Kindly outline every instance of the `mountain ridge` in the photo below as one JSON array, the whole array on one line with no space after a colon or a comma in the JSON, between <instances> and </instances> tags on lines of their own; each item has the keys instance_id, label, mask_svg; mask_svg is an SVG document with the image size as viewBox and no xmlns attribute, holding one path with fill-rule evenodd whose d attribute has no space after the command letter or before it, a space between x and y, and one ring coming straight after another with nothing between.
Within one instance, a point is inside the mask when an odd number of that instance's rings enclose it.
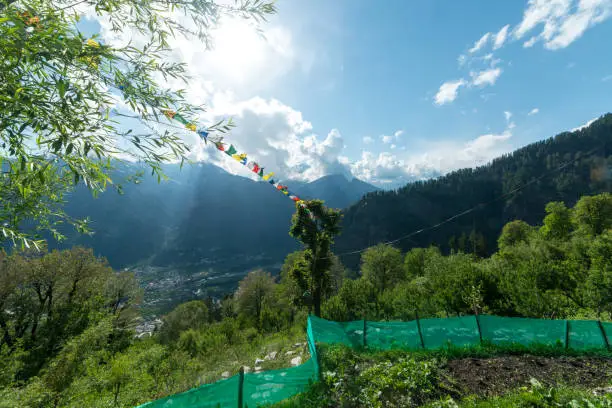
<instances>
[{"instance_id":1,"label":"mountain ridge","mask_svg":"<svg viewBox=\"0 0 612 408\"><path fill-rule=\"evenodd\" d=\"M423 230L397 244L403 251L414 247L439 246L443 251L458 250L473 252L476 245L481 255L491 253L496 247L496 239L503 225L512 219L521 219L532 225L544 217L544 207L547 202L557 200L572 205L581 195L612 191L611 171L612 165L612 114L607 113L583 129L563 132L553 137L531 144L499 157L483 166L458 170L434 179L410 183L396 190L368 193L344 212L343 233L336 241L335 252L340 253L370 246L379 242L392 241L411 233ZM473 207L478 207L471 215L457 218L450 222L433 229L428 229ZM342 260L350 266L356 266L359 260L358 254L345 256ZM571 161L562 172L552 172L567 161ZM550 172L550 177L538 179L539 175Z\"/></svg>"}]
</instances>

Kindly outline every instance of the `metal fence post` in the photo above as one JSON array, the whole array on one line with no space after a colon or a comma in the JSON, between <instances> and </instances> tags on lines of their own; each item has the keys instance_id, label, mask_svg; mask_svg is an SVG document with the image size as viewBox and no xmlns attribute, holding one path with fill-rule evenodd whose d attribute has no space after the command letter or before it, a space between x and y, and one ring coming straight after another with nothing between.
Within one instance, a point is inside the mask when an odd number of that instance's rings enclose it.
<instances>
[{"instance_id":1,"label":"metal fence post","mask_svg":"<svg viewBox=\"0 0 612 408\"><path fill-rule=\"evenodd\" d=\"M601 333L605 343L607 350L610 350L610 345L609 340L606 333L601 321L602 320L598 320L598 325L600 329Z\"/></svg>"},{"instance_id":2,"label":"metal fence post","mask_svg":"<svg viewBox=\"0 0 612 408\"><path fill-rule=\"evenodd\" d=\"M239 371L239 376L238 397L238 408L243 408L243 397L244 377L244 368L242 365Z\"/></svg>"},{"instance_id":3,"label":"metal fence post","mask_svg":"<svg viewBox=\"0 0 612 408\"><path fill-rule=\"evenodd\" d=\"M565 349L568 349L569 347L569 338L570 328L570 324L569 320L566 320L565 331Z\"/></svg>"},{"instance_id":4,"label":"metal fence post","mask_svg":"<svg viewBox=\"0 0 612 408\"><path fill-rule=\"evenodd\" d=\"M481 326L480 322L479 315L476 311L475 317L477 325L478 332L479 336L480 343L481 345L483 341L482 334Z\"/></svg>"},{"instance_id":5,"label":"metal fence post","mask_svg":"<svg viewBox=\"0 0 612 408\"><path fill-rule=\"evenodd\" d=\"M419 311L415 309L415 314L418 332L422 348L424 349L425 348L424 339L422 333L418 312Z\"/></svg>"},{"instance_id":6,"label":"metal fence post","mask_svg":"<svg viewBox=\"0 0 612 408\"><path fill-rule=\"evenodd\" d=\"M364 315L363 324L363 347L365 348L367 345L367 338L366 334L367 330L367 321Z\"/></svg>"}]
</instances>

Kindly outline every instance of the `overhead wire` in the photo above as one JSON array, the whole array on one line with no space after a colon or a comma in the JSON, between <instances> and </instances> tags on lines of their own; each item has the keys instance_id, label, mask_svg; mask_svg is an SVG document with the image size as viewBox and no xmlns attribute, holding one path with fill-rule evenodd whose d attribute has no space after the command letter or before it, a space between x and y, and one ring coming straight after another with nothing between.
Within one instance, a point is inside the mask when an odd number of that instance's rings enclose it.
<instances>
[{"instance_id":1,"label":"overhead wire","mask_svg":"<svg viewBox=\"0 0 612 408\"><path fill-rule=\"evenodd\" d=\"M579 160L584 158L590 156L598 150L605 146L605 144L596 147L587 152L586 154L567 161L554 169L550 170L526 183L521 186L517 187L506 193L491 200L479 203L463 211L445 219L433 225L419 229L410 233L389 241L382 242L382 244L391 245L427 231L433 230L454 220L477 210L485 207L493 203L506 198L531 185L556 172L560 171ZM366 251L370 246L360 249L333 254L338 257L362 253Z\"/></svg>"}]
</instances>

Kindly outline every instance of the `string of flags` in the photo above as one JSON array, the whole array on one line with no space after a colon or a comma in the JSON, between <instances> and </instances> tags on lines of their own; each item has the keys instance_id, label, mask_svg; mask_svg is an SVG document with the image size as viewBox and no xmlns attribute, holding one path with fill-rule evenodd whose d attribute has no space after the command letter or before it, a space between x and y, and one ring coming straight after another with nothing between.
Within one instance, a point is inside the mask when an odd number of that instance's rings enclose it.
<instances>
[{"instance_id":1,"label":"string of flags","mask_svg":"<svg viewBox=\"0 0 612 408\"><path fill-rule=\"evenodd\" d=\"M221 140L212 141L217 149L231 157L254 173L258 175L263 181L267 182L280 192L306 211L311 219L315 218L313 214L307 207L304 200L289 190L288 186L284 185L273 179L274 172L264 173L264 167L254 161L249 161L246 153L239 153L231 143L228 148ZM187 130L197 133L204 141L208 141L209 132L203 129L199 129L195 123L191 123L177 112L168 109L163 111L164 115L171 120L175 120L184 125ZM26 12L18 14L27 26L34 26L39 29L41 29L40 20L37 16L32 17ZM82 58L96 69L99 62L99 57L95 56L87 56ZM91 48L100 48L100 44L91 37L84 44ZM122 90L126 87L121 83L118 88Z\"/></svg>"},{"instance_id":2,"label":"string of flags","mask_svg":"<svg viewBox=\"0 0 612 408\"><path fill-rule=\"evenodd\" d=\"M239 153L235 147L231 144L228 146L220 140L212 141L218 151L222 152L231 157L254 173L258 175L262 180L267 182L284 195L293 201L307 212L311 219L314 219L314 215L306 206L305 201L301 199L295 194L289 190L288 186L282 184L273 178L274 172L265 173L263 166L256 162L248 160L247 153ZM174 120L182 124L186 129L196 133L205 141L208 141L209 133L203 129L198 129L196 124L190 122L178 113L172 110L163 110L164 115L170 120Z\"/></svg>"}]
</instances>

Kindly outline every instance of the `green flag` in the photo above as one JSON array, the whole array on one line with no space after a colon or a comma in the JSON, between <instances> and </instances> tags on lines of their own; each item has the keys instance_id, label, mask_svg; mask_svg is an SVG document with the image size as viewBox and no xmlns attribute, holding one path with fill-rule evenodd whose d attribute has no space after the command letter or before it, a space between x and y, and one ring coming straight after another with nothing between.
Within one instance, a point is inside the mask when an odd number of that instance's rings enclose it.
<instances>
[{"instance_id":1,"label":"green flag","mask_svg":"<svg viewBox=\"0 0 612 408\"><path fill-rule=\"evenodd\" d=\"M189 122L179 114L178 113L174 115L174 119L180 122L184 125L187 125Z\"/></svg>"}]
</instances>

